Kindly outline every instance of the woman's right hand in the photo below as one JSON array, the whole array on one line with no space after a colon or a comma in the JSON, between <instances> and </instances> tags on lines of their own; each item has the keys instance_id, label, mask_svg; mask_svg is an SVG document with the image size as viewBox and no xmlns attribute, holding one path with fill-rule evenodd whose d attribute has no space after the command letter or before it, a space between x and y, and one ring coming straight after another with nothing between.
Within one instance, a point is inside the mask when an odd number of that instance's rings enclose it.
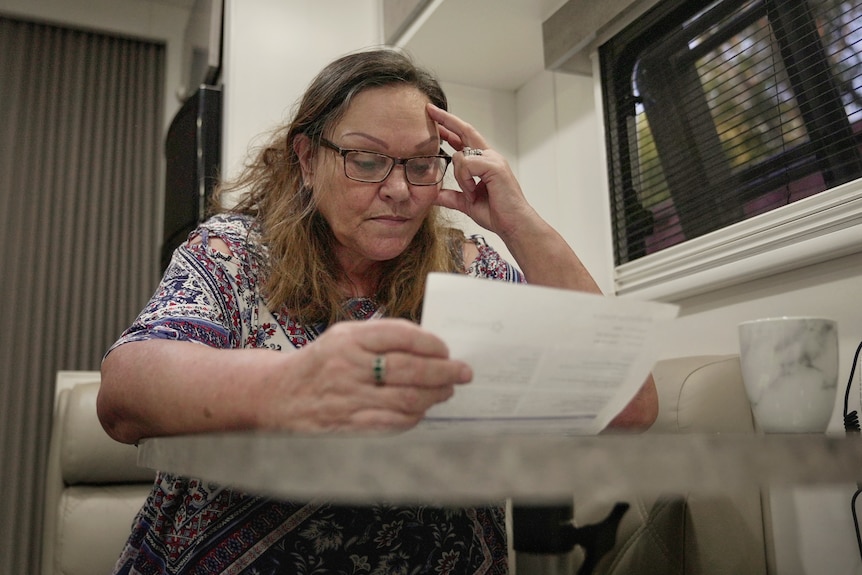
<instances>
[{"instance_id":1,"label":"woman's right hand","mask_svg":"<svg viewBox=\"0 0 862 575\"><path fill-rule=\"evenodd\" d=\"M262 407L261 428L287 428L308 432L352 430L398 430L410 428L419 422L430 407L451 397L455 386L472 380L472 371L465 362L449 359L448 349L442 340L412 322L400 319L376 319L367 321L340 322L330 327L316 340L290 356L292 371L274 383L275 387ZM376 357L382 357L385 365L382 381L376 382L374 366Z\"/></svg>"},{"instance_id":2,"label":"woman's right hand","mask_svg":"<svg viewBox=\"0 0 862 575\"><path fill-rule=\"evenodd\" d=\"M340 322L328 328L317 340L298 350L282 352L265 349L218 349L197 343L157 339L127 343L111 351L102 363L102 381L97 408L103 427L115 440L132 444L143 438L182 434L263 429L311 433L352 430L403 430L418 424L428 408L451 397L457 384L468 382L473 374L467 363L449 359L448 350L442 340L413 323L398 319L373 320ZM385 372L380 386L375 380L374 365L377 356L385 358Z\"/></svg>"}]
</instances>

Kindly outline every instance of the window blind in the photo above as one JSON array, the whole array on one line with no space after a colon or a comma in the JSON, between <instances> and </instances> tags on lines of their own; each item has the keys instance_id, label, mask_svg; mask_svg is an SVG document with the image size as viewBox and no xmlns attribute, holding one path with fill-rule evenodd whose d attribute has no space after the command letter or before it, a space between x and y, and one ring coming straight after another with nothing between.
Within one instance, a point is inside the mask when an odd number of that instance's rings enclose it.
<instances>
[{"instance_id":1,"label":"window blind","mask_svg":"<svg viewBox=\"0 0 862 575\"><path fill-rule=\"evenodd\" d=\"M812 0L721 0L707 4L688 0L663 1L600 48L616 265L623 264L813 195L862 176L862 155L859 150L862 110L862 1Z\"/></svg>"},{"instance_id":2,"label":"window blind","mask_svg":"<svg viewBox=\"0 0 862 575\"><path fill-rule=\"evenodd\" d=\"M0 255L3 283L0 301L0 435L0 483L4 493L0 506L0 574L39 574L45 471L54 400L54 384L58 370L98 370L101 357L143 307L157 285L164 111L165 48L163 44L8 18L0 17L0 240L5 248Z\"/></svg>"}]
</instances>

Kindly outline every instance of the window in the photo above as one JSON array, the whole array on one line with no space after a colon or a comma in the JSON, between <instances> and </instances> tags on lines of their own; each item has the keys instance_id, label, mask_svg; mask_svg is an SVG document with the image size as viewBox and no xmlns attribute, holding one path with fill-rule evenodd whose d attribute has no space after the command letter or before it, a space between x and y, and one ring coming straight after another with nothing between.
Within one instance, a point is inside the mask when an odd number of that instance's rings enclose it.
<instances>
[{"instance_id":1,"label":"window","mask_svg":"<svg viewBox=\"0 0 862 575\"><path fill-rule=\"evenodd\" d=\"M786 209L789 205L862 179L862 3L833 0L719 0L711 3L687 0L664 0L600 47L616 269L672 252L698 238L707 238L764 214L790 213L798 220L800 211Z\"/></svg>"}]
</instances>

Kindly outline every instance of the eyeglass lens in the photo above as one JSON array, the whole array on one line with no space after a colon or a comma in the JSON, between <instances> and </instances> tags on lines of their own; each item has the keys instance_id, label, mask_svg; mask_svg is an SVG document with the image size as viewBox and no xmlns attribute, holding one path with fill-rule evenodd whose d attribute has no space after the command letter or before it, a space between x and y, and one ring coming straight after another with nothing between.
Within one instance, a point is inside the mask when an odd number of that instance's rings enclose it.
<instances>
[{"instance_id":1,"label":"eyeglass lens","mask_svg":"<svg viewBox=\"0 0 862 575\"><path fill-rule=\"evenodd\" d=\"M344 155L345 173L349 178L366 182L380 182L387 178L396 161L387 156L363 151L349 151ZM410 158L404 161L406 177L408 182L415 185L428 185L435 184L442 180L447 164L444 158L432 156Z\"/></svg>"}]
</instances>

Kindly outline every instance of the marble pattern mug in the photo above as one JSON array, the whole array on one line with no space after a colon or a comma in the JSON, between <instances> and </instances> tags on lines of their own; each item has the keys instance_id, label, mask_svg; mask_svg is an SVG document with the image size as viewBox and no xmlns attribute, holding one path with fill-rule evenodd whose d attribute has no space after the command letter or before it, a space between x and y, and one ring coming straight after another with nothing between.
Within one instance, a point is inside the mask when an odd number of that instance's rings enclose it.
<instances>
[{"instance_id":1,"label":"marble pattern mug","mask_svg":"<svg viewBox=\"0 0 862 575\"><path fill-rule=\"evenodd\" d=\"M743 379L757 427L765 433L821 433L826 431L834 409L838 383L838 339L836 322L830 319L809 317L776 317L743 322L738 326L740 357Z\"/></svg>"}]
</instances>

